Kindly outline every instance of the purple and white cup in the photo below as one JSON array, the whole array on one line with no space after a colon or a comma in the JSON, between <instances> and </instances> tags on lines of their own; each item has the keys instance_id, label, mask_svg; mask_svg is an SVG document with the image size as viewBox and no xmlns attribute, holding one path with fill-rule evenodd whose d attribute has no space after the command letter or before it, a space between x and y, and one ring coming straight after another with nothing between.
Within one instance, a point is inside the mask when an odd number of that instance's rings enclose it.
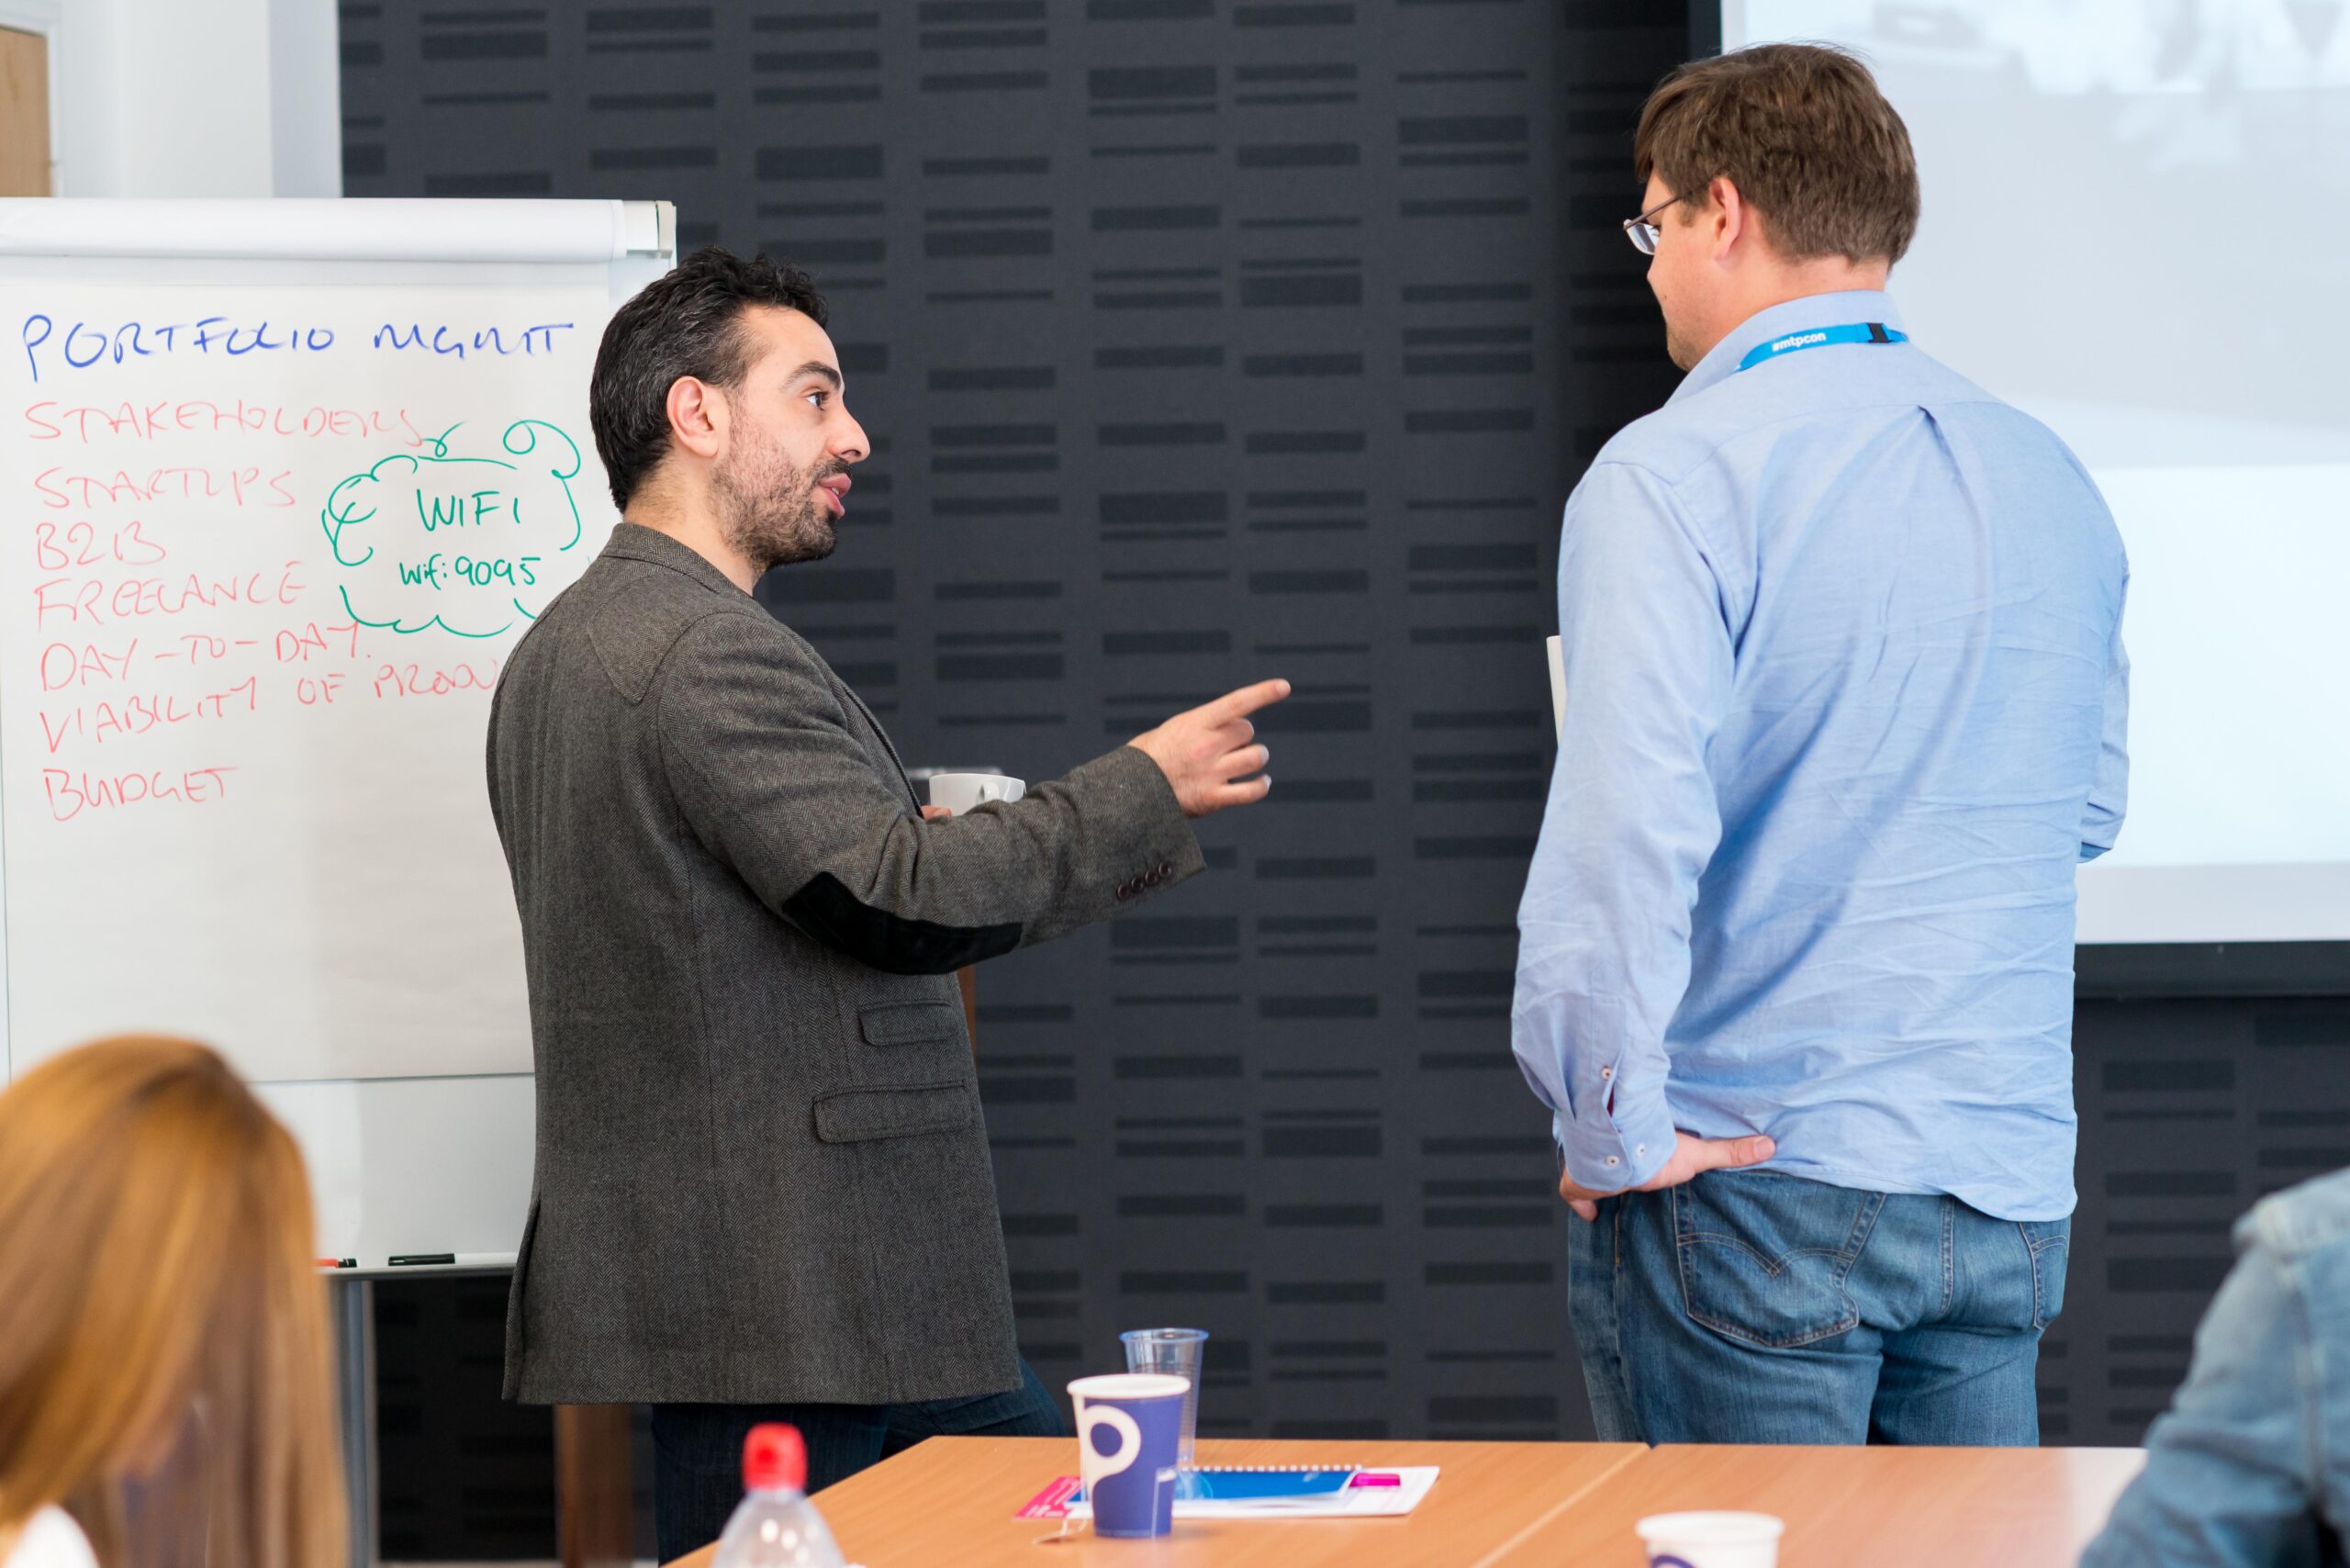
<instances>
[{"instance_id":1,"label":"purple and white cup","mask_svg":"<svg viewBox=\"0 0 2350 1568\"><path fill-rule=\"evenodd\" d=\"M1652 1516L1637 1520L1634 1528L1645 1549L1650 1568L1775 1568L1784 1522L1774 1516L1753 1512L1702 1511Z\"/></svg>"},{"instance_id":2,"label":"purple and white cup","mask_svg":"<svg viewBox=\"0 0 2350 1568\"><path fill-rule=\"evenodd\" d=\"M1167 1374L1127 1373L1083 1377L1068 1384L1075 1405L1081 1478L1091 1510L1094 1534L1111 1538L1147 1538L1169 1534L1176 1493L1182 1411L1191 1385L1189 1379Z\"/></svg>"}]
</instances>

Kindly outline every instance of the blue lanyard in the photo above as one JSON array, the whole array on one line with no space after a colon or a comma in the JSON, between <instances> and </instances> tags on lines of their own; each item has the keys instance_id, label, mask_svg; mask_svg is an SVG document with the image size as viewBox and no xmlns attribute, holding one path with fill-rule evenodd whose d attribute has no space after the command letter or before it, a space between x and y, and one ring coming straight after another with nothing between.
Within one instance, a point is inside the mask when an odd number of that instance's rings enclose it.
<instances>
[{"instance_id":1,"label":"blue lanyard","mask_svg":"<svg viewBox=\"0 0 2350 1568\"><path fill-rule=\"evenodd\" d=\"M1839 344L1860 343L1889 344L1907 342L1908 334L1876 322L1845 324L1795 332L1759 344L1743 357L1736 369L1741 372L1765 362L1807 349Z\"/></svg>"}]
</instances>

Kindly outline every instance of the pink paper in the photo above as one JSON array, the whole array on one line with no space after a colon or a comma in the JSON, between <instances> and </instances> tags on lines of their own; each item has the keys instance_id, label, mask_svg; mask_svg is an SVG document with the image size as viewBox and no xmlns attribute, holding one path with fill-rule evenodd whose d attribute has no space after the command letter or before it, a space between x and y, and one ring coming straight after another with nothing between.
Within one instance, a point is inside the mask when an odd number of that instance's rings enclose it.
<instances>
[{"instance_id":1,"label":"pink paper","mask_svg":"<svg viewBox=\"0 0 2350 1568\"><path fill-rule=\"evenodd\" d=\"M1063 1476L1053 1481L1019 1510L1015 1517L1020 1519L1060 1519L1068 1517L1069 1501L1080 1488L1080 1477Z\"/></svg>"}]
</instances>

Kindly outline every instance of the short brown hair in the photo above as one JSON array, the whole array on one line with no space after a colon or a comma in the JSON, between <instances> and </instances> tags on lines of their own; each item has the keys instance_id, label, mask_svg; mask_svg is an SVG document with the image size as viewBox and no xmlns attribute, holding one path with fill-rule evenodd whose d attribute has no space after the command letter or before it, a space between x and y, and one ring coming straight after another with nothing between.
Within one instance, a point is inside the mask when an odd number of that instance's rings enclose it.
<instances>
[{"instance_id":1,"label":"short brown hair","mask_svg":"<svg viewBox=\"0 0 2350 1568\"><path fill-rule=\"evenodd\" d=\"M1905 125L1860 59L1841 50L1816 45L1767 44L1682 65L1663 81L1643 107L1635 138L1635 173L1645 183L1652 174L1694 210L1706 206L1706 190L1715 177L1727 177L1761 214L1775 248L1793 261L1839 254L1853 262L1898 262L1914 238L1921 205L1915 160Z\"/></svg>"}]
</instances>

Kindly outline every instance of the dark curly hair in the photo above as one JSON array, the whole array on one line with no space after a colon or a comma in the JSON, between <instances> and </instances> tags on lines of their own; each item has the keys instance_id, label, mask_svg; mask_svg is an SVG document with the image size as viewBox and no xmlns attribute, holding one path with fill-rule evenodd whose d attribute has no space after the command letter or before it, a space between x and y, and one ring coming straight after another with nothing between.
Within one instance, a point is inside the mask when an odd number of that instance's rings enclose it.
<instances>
[{"instance_id":1,"label":"dark curly hair","mask_svg":"<svg viewBox=\"0 0 2350 1568\"><path fill-rule=\"evenodd\" d=\"M590 423L616 505L624 510L632 494L666 456L670 445L666 398L676 380L688 375L730 390L739 386L748 367L742 318L745 306L768 306L798 310L822 326L827 322L826 305L805 271L759 255L746 260L717 246L705 246L622 305L603 332L590 382Z\"/></svg>"}]
</instances>

